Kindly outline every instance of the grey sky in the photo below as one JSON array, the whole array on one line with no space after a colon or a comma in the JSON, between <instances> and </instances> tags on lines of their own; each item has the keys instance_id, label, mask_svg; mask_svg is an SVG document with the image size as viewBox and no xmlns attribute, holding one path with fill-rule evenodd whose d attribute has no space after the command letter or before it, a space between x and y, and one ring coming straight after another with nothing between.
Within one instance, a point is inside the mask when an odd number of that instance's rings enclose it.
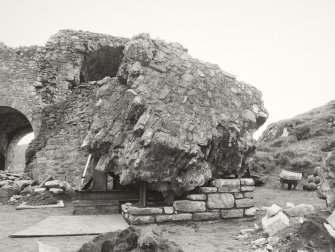
<instances>
[{"instance_id":1,"label":"grey sky","mask_svg":"<svg viewBox=\"0 0 335 252\"><path fill-rule=\"evenodd\" d=\"M51 35L62 29L78 29L127 37L143 32L150 33L153 38L159 37L167 41L179 42L189 49L189 53L194 57L217 64L224 70L237 75L239 79L255 86L262 91L266 107L270 113L267 124L290 117L326 103L334 98L335 86L333 82L335 66L335 0L201 0L165 0L127 1L97 0L93 1L79 0L57 0L53 1L43 0L0 0L0 40L10 46L44 44Z\"/></svg>"}]
</instances>

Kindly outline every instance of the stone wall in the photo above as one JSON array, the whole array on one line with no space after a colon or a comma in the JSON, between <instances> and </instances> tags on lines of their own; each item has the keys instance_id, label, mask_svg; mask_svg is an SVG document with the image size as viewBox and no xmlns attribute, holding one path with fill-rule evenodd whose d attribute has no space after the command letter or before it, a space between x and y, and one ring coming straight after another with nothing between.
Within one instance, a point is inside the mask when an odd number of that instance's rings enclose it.
<instances>
[{"instance_id":1,"label":"stone wall","mask_svg":"<svg viewBox=\"0 0 335 252\"><path fill-rule=\"evenodd\" d=\"M245 178L240 179L217 179L212 181L210 187L201 187L197 188L197 193L189 194L184 197L184 199L174 201L172 206L159 206L155 205L151 206L149 202L147 207L142 208L132 204L133 203L126 203L121 206L122 210L122 214L127 221L131 224L137 224L156 223L182 221L194 221L211 220L237 218L253 216L255 211L251 209L254 205L253 194L255 187L253 179Z\"/></svg>"},{"instance_id":2,"label":"stone wall","mask_svg":"<svg viewBox=\"0 0 335 252\"><path fill-rule=\"evenodd\" d=\"M92 111L94 107L92 96L95 94L96 86L94 81L93 84L87 84L76 87L66 101L61 102L56 105L45 108L43 112L43 118L41 130L39 136L34 140L27 153L29 165L27 170L31 172L34 179L43 180L46 176L50 175L58 179L65 180L73 184L75 179L81 177L88 155L87 148L81 148L85 137L92 121Z\"/></svg>"}]
</instances>

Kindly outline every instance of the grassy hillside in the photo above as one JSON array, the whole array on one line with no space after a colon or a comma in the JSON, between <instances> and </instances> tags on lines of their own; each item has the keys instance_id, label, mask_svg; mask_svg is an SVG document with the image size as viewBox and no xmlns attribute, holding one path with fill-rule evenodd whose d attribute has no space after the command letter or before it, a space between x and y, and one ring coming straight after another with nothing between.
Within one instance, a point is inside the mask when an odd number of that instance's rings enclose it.
<instances>
[{"instance_id":1,"label":"grassy hillside","mask_svg":"<svg viewBox=\"0 0 335 252\"><path fill-rule=\"evenodd\" d=\"M322 159L328 151L335 150L335 99L325 105L314 109L306 113L298 115L290 119L279 121L268 126L258 141L258 147L255 155L249 164L251 171L263 175L270 175L277 176L282 169L300 172L305 176L312 174L313 169L321 163Z\"/></svg>"}]
</instances>

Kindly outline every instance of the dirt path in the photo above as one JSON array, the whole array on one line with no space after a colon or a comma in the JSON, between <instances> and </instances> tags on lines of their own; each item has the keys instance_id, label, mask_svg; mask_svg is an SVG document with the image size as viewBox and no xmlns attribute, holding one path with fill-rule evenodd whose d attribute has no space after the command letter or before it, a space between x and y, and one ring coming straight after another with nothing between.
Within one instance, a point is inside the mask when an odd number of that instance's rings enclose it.
<instances>
[{"instance_id":1,"label":"dirt path","mask_svg":"<svg viewBox=\"0 0 335 252\"><path fill-rule=\"evenodd\" d=\"M251 251L250 246L247 241L239 241L234 239L241 229L248 228L252 228L255 222L259 221L264 212L259 212L255 218L228 220L209 222L198 222L160 225L166 237L181 245L186 252L209 251L217 252L220 251ZM93 236L46 237L42 238L9 238L8 235L12 234L40 221L48 216L55 215L70 215L73 209L70 203L66 208L62 209L17 210L12 206L0 205L0 251L22 252L25 251L30 252L37 251L36 240L40 241L59 248L64 252L76 251L83 243L91 240ZM301 203L312 204L321 209L325 207L325 202L317 198L316 193L299 190L294 190L290 191L286 190L266 188L257 188L255 194L255 203L257 207L268 206L274 203L284 207L288 201L297 204Z\"/></svg>"}]
</instances>

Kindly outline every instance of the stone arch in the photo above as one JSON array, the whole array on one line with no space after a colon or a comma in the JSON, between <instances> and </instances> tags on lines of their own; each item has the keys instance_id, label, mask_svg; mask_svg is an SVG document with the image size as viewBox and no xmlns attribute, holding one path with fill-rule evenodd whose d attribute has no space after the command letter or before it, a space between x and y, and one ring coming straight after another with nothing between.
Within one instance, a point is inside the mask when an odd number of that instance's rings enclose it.
<instances>
[{"instance_id":1,"label":"stone arch","mask_svg":"<svg viewBox=\"0 0 335 252\"><path fill-rule=\"evenodd\" d=\"M5 165L4 170L12 170L13 166L14 156L15 158L14 151L15 147L19 140L25 135L31 132L34 132L34 130L32 122L32 118L28 112L27 116L20 111L12 107L6 106L0 106L0 152L2 156L5 161ZM31 120L29 120L28 116L29 116Z\"/></svg>"}]
</instances>

